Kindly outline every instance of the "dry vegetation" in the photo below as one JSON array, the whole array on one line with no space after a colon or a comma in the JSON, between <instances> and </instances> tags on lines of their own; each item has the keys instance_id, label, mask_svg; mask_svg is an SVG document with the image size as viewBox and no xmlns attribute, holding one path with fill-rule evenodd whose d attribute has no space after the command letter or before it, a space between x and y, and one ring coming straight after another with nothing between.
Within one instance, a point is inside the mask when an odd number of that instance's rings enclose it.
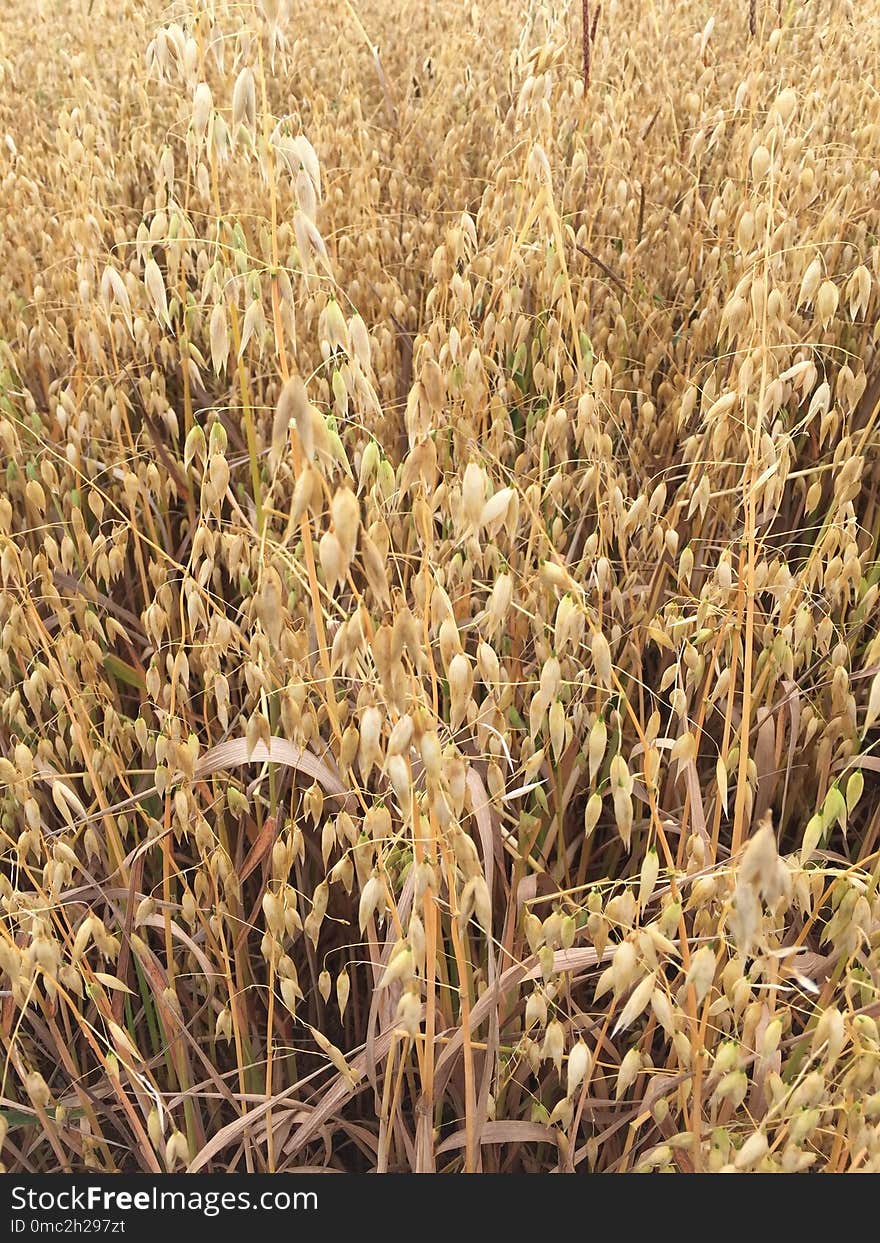
<instances>
[{"instance_id":1,"label":"dry vegetation","mask_svg":"<svg viewBox=\"0 0 880 1243\"><path fill-rule=\"evenodd\" d=\"M872 0L602 0L394 0L193 0L178 4L0 0L0 1018L3 1163L8 1170L880 1170L880 895L878 532L879 102L870 78L880 56L880 6ZM587 57L580 38L583 10L597 26Z\"/></svg>"}]
</instances>

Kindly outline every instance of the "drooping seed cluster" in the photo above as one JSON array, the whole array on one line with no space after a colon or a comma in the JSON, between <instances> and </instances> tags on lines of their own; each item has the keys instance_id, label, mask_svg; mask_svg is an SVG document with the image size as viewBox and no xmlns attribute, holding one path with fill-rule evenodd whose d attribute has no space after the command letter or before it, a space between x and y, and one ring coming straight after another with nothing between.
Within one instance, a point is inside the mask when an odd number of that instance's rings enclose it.
<instances>
[{"instance_id":1,"label":"drooping seed cluster","mask_svg":"<svg viewBox=\"0 0 880 1243\"><path fill-rule=\"evenodd\" d=\"M880 311L879 104L870 77L880 49L880 6L604 3L596 14L585 90L581 3L336 0L318 10L278 0L23 7L0 1L0 1029L4 1054L3 1160L7 1169L280 1170L325 1164L341 1170L880 1170L877 735L880 701L877 315Z\"/></svg>"}]
</instances>

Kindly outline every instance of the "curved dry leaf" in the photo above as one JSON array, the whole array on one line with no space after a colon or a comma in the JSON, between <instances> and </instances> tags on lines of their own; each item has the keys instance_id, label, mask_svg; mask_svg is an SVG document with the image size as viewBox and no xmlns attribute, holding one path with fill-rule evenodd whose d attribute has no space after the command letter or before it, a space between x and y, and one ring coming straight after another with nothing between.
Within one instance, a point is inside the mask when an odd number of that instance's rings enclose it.
<instances>
[{"instance_id":1,"label":"curved dry leaf","mask_svg":"<svg viewBox=\"0 0 880 1243\"><path fill-rule=\"evenodd\" d=\"M257 742L249 755L247 741L244 737L229 739L208 750L196 764L195 772L197 777L208 776L225 768L252 763L273 763L290 767L317 781L328 795L342 799L347 809L352 810L357 802L354 793L344 785L325 763L310 752L283 738L274 736L269 739L269 745L262 741Z\"/></svg>"}]
</instances>

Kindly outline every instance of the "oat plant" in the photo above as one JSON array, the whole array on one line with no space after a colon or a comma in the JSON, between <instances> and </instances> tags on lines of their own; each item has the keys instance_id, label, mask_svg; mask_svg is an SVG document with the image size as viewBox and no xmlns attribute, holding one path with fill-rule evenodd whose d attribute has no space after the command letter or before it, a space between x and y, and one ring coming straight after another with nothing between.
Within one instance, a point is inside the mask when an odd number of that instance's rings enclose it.
<instances>
[{"instance_id":1,"label":"oat plant","mask_svg":"<svg viewBox=\"0 0 880 1243\"><path fill-rule=\"evenodd\" d=\"M0 1141L6 1171L880 1171L880 637L878 633L880 216L878 186L880 4L814 3L782 6L759 40L744 38L741 3L604 0L601 17L571 0L334 0L312 7L275 0L0 2Z\"/></svg>"}]
</instances>

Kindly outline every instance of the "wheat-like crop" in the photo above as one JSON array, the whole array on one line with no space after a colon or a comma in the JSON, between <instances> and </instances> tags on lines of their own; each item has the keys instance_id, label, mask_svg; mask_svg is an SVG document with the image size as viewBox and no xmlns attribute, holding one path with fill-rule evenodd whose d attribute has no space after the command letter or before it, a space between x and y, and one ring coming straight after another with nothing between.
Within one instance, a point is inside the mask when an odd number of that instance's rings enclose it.
<instances>
[{"instance_id":1,"label":"wheat-like crop","mask_svg":"<svg viewBox=\"0 0 880 1243\"><path fill-rule=\"evenodd\" d=\"M880 4L642 0L326 0L0 2L0 1140L7 1171L67 1171L880 1171L880 633L880 430L880 102L871 80L880 52Z\"/></svg>"}]
</instances>

